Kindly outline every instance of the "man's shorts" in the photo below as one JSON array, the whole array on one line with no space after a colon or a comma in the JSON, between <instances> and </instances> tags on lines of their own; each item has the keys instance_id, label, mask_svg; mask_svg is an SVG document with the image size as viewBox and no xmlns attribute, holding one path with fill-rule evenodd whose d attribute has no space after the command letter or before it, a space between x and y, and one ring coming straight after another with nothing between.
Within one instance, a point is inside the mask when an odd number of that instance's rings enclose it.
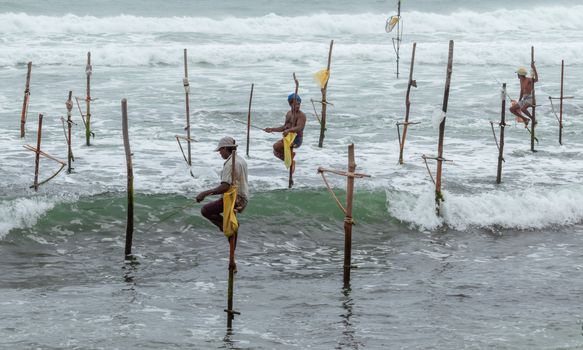
<instances>
[{"instance_id":1,"label":"man's shorts","mask_svg":"<svg viewBox=\"0 0 583 350\"><path fill-rule=\"evenodd\" d=\"M297 136L296 134L296 136L293 143L293 147L295 148L299 148L302 144L303 138L302 136Z\"/></svg>"},{"instance_id":2,"label":"man's shorts","mask_svg":"<svg viewBox=\"0 0 583 350\"><path fill-rule=\"evenodd\" d=\"M525 107L525 106L528 107L533 105L533 99L532 95L524 95L518 102L518 104L521 109Z\"/></svg>"}]
</instances>

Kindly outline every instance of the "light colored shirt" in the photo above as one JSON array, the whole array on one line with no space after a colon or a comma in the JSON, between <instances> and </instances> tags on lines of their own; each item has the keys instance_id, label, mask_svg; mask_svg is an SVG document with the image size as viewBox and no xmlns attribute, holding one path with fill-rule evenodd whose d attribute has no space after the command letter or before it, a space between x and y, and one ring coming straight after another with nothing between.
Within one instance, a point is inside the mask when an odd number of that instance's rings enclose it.
<instances>
[{"instance_id":1,"label":"light colored shirt","mask_svg":"<svg viewBox=\"0 0 583 350\"><path fill-rule=\"evenodd\" d=\"M247 199L249 195L248 184L248 170L246 161L238 155L236 155L235 162L235 183L238 187L238 195ZM225 162L223 168L221 172L221 181L232 185L232 154Z\"/></svg>"}]
</instances>

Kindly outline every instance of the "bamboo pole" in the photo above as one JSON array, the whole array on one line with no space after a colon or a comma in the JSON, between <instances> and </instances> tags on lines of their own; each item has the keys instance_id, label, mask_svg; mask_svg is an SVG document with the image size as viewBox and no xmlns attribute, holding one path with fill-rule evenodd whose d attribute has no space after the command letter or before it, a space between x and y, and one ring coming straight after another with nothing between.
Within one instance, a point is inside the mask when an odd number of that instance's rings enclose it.
<instances>
[{"instance_id":1,"label":"bamboo pole","mask_svg":"<svg viewBox=\"0 0 583 350\"><path fill-rule=\"evenodd\" d=\"M443 196L441 191L442 177L443 150L443 145L445 132L446 116L447 111L451 78L452 73L453 57L454 41L450 39L449 45L448 62L446 75L446 79L442 110L444 114L443 120L441 122L439 128L438 153L437 160L437 168L435 197L437 214L440 215L440 205L443 200Z\"/></svg>"},{"instance_id":2,"label":"bamboo pole","mask_svg":"<svg viewBox=\"0 0 583 350\"><path fill-rule=\"evenodd\" d=\"M413 78L413 72L415 56L416 46L415 41L413 44L409 78L408 86L406 96L406 111L405 120L403 124L403 134L399 141L400 145L399 164L403 164L403 156L406 136L409 123L410 105L411 105L410 98L411 87L414 86L416 87L416 82Z\"/></svg>"},{"instance_id":3,"label":"bamboo pole","mask_svg":"<svg viewBox=\"0 0 583 350\"><path fill-rule=\"evenodd\" d=\"M190 111L189 95L190 91L190 87L188 77L188 66L187 49L184 49L184 76L183 83L185 90L185 110L186 116L187 146L187 162L190 167L192 165L191 148Z\"/></svg>"},{"instance_id":4,"label":"bamboo pole","mask_svg":"<svg viewBox=\"0 0 583 350\"><path fill-rule=\"evenodd\" d=\"M356 166L354 155L354 143L348 146L348 170L347 183L346 206L346 213L344 222L345 238L345 243L343 272L343 282L344 288L350 288L350 275L351 263L352 241L352 228L353 224L352 213L353 204L354 182L354 173Z\"/></svg>"},{"instance_id":5,"label":"bamboo pole","mask_svg":"<svg viewBox=\"0 0 583 350\"><path fill-rule=\"evenodd\" d=\"M295 85L294 97L292 105L292 120L294 121L296 120L295 111L297 103L297 99L299 87L299 83L294 72L293 77ZM293 172L295 167L293 161L294 163L294 159L293 144L290 146L291 150L290 150L292 157L292 164L289 169L289 173L288 188L292 188L294 182L293 181Z\"/></svg>"},{"instance_id":6,"label":"bamboo pole","mask_svg":"<svg viewBox=\"0 0 583 350\"><path fill-rule=\"evenodd\" d=\"M330 76L331 58L334 40L331 40L330 45L328 57L327 66L328 78L323 88L321 88L322 97L321 106L322 104L321 115L321 126L318 147L322 148L325 135L326 125L327 101L327 89L328 83Z\"/></svg>"},{"instance_id":7,"label":"bamboo pole","mask_svg":"<svg viewBox=\"0 0 583 350\"><path fill-rule=\"evenodd\" d=\"M506 98L507 93L506 90L506 83L504 83L502 87L501 104L501 112L500 129L499 152L497 170L497 176L496 180L497 184L501 184L502 168L502 164L504 160L503 156L504 144L504 136L506 123L505 122Z\"/></svg>"},{"instance_id":8,"label":"bamboo pole","mask_svg":"<svg viewBox=\"0 0 583 350\"><path fill-rule=\"evenodd\" d=\"M37 141L37 145L35 155L35 170L34 183L33 187L35 191L38 191L39 183L38 179L39 177L40 157L41 151L40 151L42 135L42 126L43 114L39 114L38 121Z\"/></svg>"},{"instance_id":9,"label":"bamboo pole","mask_svg":"<svg viewBox=\"0 0 583 350\"><path fill-rule=\"evenodd\" d=\"M370 175L358 173L355 173L356 167L354 152L354 144L348 145L348 171L344 171L319 167L318 170L322 177L326 186L332 197L345 215L344 223L345 239L343 273L343 285L345 289L350 288L351 250L352 252L352 226L355 224L352 216L354 185L354 179L359 178L370 177ZM346 202L345 207L341 204L336 195L331 189L325 176L326 172L332 173L338 175L347 177L347 181Z\"/></svg>"},{"instance_id":10,"label":"bamboo pole","mask_svg":"<svg viewBox=\"0 0 583 350\"><path fill-rule=\"evenodd\" d=\"M537 121L536 120L536 106L535 87L535 83L533 78L533 88L532 92L533 102L532 109L532 113L531 134L531 151L536 153L535 148L535 130ZM532 46L531 49L531 65L534 64L534 46ZM537 73L537 77L538 79L538 75Z\"/></svg>"},{"instance_id":11,"label":"bamboo pole","mask_svg":"<svg viewBox=\"0 0 583 350\"><path fill-rule=\"evenodd\" d=\"M91 127L91 79L92 71L91 58L91 54L89 51L87 54L86 77L86 121L85 125L86 129L86 145L90 147Z\"/></svg>"},{"instance_id":12,"label":"bamboo pole","mask_svg":"<svg viewBox=\"0 0 583 350\"><path fill-rule=\"evenodd\" d=\"M561 63L561 76L560 97L559 118L559 144L562 145L563 123L563 109L564 89L563 91L564 85L564 60L562 60Z\"/></svg>"},{"instance_id":13,"label":"bamboo pole","mask_svg":"<svg viewBox=\"0 0 583 350\"><path fill-rule=\"evenodd\" d=\"M401 10L401 0L398 0L398 10L397 14L399 21L398 19L397 26L397 37L396 42L397 40L396 49L396 58L397 70L396 74L397 80L399 77L399 71L400 51L400 46L402 38L401 25L401 14L400 16Z\"/></svg>"},{"instance_id":14,"label":"bamboo pole","mask_svg":"<svg viewBox=\"0 0 583 350\"><path fill-rule=\"evenodd\" d=\"M227 329L231 330L232 326L232 322L235 314L240 315L240 312L235 311L233 307L234 283L234 276L236 267L235 260L235 252L237 236L237 232L229 238L229 253L228 280L227 303L227 309L223 310L227 313ZM236 154L236 150L233 150L231 156L232 164L231 181L234 186L236 179L236 168L235 164Z\"/></svg>"},{"instance_id":15,"label":"bamboo pole","mask_svg":"<svg viewBox=\"0 0 583 350\"><path fill-rule=\"evenodd\" d=\"M250 136L251 120L251 110L252 100L253 96L254 84L251 85L251 90L249 100L248 112L247 125L247 135L246 152L246 156L249 157Z\"/></svg>"},{"instance_id":16,"label":"bamboo pole","mask_svg":"<svg viewBox=\"0 0 583 350\"><path fill-rule=\"evenodd\" d=\"M30 93L30 80L31 76L32 62L28 62L27 67L27 75L26 79L24 95L23 104L21 115L20 137L23 138L25 137L25 126L27 117L29 101Z\"/></svg>"},{"instance_id":17,"label":"bamboo pole","mask_svg":"<svg viewBox=\"0 0 583 350\"><path fill-rule=\"evenodd\" d=\"M68 136L67 139L68 150L67 165L68 163L67 173L71 173L72 171L71 162L74 161L71 142L72 128L72 110L73 106L72 97L72 91L69 91L68 98L67 103L66 101L67 115Z\"/></svg>"},{"instance_id":18,"label":"bamboo pole","mask_svg":"<svg viewBox=\"0 0 583 350\"><path fill-rule=\"evenodd\" d=\"M126 260L131 259L134 219L134 198L133 175L132 154L130 148L128 126L127 101L124 97L121 102L122 116L122 124L123 140L126 159L127 173L127 212L126 231L125 254Z\"/></svg>"}]
</instances>

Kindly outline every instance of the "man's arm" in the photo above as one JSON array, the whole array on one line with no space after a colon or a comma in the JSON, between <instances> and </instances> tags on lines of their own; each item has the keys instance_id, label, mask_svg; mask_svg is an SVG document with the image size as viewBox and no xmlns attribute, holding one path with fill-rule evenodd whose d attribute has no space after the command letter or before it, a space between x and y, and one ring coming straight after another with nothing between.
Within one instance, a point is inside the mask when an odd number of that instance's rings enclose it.
<instances>
[{"instance_id":1,"label":"man's arm","mask_svg":"<svg viewBox=\"0 0 583 350\"><path fill-rule=\"evenodd\" d=\"M265 128L263 129L264 131L269 133L274 132L280 132L284 131L285 127L285 125L283 126L272 128Z\"/></svg>"},{"instance_id":2,"label":"man's arm","mask_svg":"<svg viewBox=\"0 0 583 350\"><path fill-rule=\"evenodd\" d=\"M284 125L283 125L279 127L271 128L267 128L263 129L264 131L269 133L274 132L281 132L285 131L290 122L291 118L290 113L289 111L286 115Z\"/></svg>"},{"instance_id":3,"label":"man's arm","mask_svg":"<svg viewBox=\"0 0 583 350\"><path fill-rule=\"evenodd\" d=\"M532 78L534 83L538 82L538 73L535 66L534 61L531 65L532 71L533 69L534 76Z\"/></svg>"},{"instance_id":4,"label":"man's arm","mask_svg":"<svg viewBox=\"0 0 583 350\"><path fill-rule=\"evenodd\" d=\"M220 185L216 187L199 193L196 197L196 202L200 202L204 200L206 196L211 195L223 194L224 193L228 191L231 185L225 182L221 182L221 184Z\"/></svg>"}]
</instances>

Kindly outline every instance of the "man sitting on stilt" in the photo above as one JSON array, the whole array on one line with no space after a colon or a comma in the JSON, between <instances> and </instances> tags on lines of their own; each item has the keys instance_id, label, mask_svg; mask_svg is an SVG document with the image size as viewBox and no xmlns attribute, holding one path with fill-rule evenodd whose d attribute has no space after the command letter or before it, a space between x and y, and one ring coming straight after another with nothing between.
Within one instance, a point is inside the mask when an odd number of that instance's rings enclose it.
<instances>
[{"instance_id":1,"label":"man sitting on stilt","mask_svg":"<svg viewBox=\"0 0 583 350\"><path fill-rule=\"evenodd\" d=\"M231 187L236 185L237 189L235 204L235 212L241 212L247 204L248 193L248 173L246 161L237 154L235 158L235 180L232 179L232 154L237 146L234 139L230 137L223 137L220 141L215 151L219 152L221 156L225 160L221 174L221 182L219 186L199 193L196 197L196 201L200 202L210 195L221 195L229 191ZM202 215L223 231L223 213L224 209L223 196L217 200L204 205L201 209Z\"/></svg>"},{"instance_id":2,"label":"man sitting on stilt","mask_svg":"<svg viewBox=\"0 0 583 350\"><path fill-rule=\"evenodd\" d=\"M292 133L296 135L291 145L292 148L298 148L301 146L303 139L303 132L306 122L306 115L300 110L301 100L300 96L293 93L288 96L288 102L290 106L290 111L288 111L285 117L285 121L283 126L272 128L265 128L264 131L269 133L274 132L283 132L283 139L279 140L273 144L273 152L276 157L285 162L285 154L286 148L284 145L285 138ZM295 169L295 160L292 158L296 155L292 150L291 157L291 162L292 174Z\"/></svg>"},{"instance_id":3,"label":"man sitting on stilt","mask_svg":"<svg viewBox=\"0 0 583 350\"><path fill-rule=\"evenodd\" d=\"M525 129L531 120L536 126L536 122L531 114L528 110L528 108L533 107L535 103L534 99L533 99L534 83L538 82L538 76L534 62L531 64L532 72L532 77L527 79L527 68L521 67L516 71L520 84L520 96L518 101L512 100L510 110L516 117L517 122L521 122L525 124Z\"/></svg>"}]
</instances>

